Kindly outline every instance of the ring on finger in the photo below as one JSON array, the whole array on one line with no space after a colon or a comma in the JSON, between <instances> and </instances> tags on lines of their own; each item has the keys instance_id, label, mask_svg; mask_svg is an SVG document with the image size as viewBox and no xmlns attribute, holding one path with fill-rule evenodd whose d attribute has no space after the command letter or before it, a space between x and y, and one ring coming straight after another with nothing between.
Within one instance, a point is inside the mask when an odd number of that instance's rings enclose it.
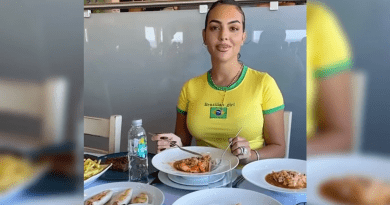
<instances>
[{"instance_id":1,"label":"ring on finger","mask_svg":"<svg viewBox=\"0 0 390 205\"><path fill-rule=\"evenodd\" d=\"M240 153L241 151L240 155L244 155L244 147L239 147L240 149Z\"/></svg>"},{"instance_id":2,"label":"ring on finger","mask_svg":"<svg viewBox=\"0 0 390 205\"><path fill-rule=\"evenodd\" d=\"M246 147L240 147L241 148L241 152L244 156L245 155L249 152L248 151Z\"/></svg>"}]
</instances>

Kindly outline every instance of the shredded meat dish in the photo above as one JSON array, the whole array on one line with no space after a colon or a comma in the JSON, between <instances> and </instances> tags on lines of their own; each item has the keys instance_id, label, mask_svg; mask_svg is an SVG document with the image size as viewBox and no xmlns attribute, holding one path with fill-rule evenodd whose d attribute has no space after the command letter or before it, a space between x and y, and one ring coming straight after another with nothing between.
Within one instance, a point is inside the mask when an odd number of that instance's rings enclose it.
<instances>
[{"instance_id":1,"label":"shredded meat dish","mask_svg":"<svg viewBox=\"0 0 390 205\"><path fill-rule=\"evenodd\" d=\"M360 176L346 176L339 178L335 178L325 181L320 187L320 191L321 195L333 201L341 203L354 204L370 204L381 205L390 204L390 185L382 181Z\"/></svg>"},{"instance_id":2,"label":"shredded meat dish","mask_svg":"<svg viewBox=\"0 0 390 205\"><path fill-rule=\"evenodd\" d=\"M266 181L270 183L270 178L271 179L277 183L271 183L271 184L275 185L279 185L280 187L287 188L295 189L306 188L307 183L306 180L306 175L295 171L281 170L283 171L276 172L272 171L272 173L268 175L267 174ZM267 179L268 176L268 181Z\"/></svg>"},{"instance_id":3,"label":"shredded meat dish","mask_svg":"<svg viewBox=\"0 0 390 205\"><path fill-rule=\"evenodd\" d=\"M210 155L206 155L202 157L193 157L177 161L173 163L173 167L178 170L181 171L193 173L200 173L209 172L210 170L211 164L210 166L211 160L211 159Z\"/></svg>"}]
</instances>

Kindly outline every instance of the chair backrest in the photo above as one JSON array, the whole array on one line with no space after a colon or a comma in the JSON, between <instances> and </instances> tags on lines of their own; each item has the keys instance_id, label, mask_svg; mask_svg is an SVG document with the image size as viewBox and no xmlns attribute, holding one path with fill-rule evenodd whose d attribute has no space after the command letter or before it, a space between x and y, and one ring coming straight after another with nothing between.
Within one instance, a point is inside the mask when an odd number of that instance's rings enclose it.
<instances>
[{"instance_id":1,"label":"chair backrest","mask_svg":"<svg viewBox=\"0 0 390 205\"><path fill-rule=\"evenodd\" d=\"M366 92L367 80L367 75L364 71L360 71L354 70L352 73L351 83L352 85L352 89L353 107L352 111L353 123L353 147L352 152L355 153L361 152L362 144L362 129L364 116Z\"/></svg>"},{"instance_id":2,"label":"chair backrest","mask_svg":"<svg viewBox=\"0 0 390 205\"><path fill-rule=\"evenodd\" d=\"M65 135L65 125L67 118L67 108L69 97L69 83L67 79L59 77L57 78L50 78L43 82L36 82L23 80L7 79L0 79L0 93L1 97L0 104L0 112L11 116L24 117L41 120L40 135L40 140L32 139L27 136L22 136L12 135L9 138L10 141L2 142L10 146L18 146L15 148L30 149L34 149L43 146L58 144L64 141ZM7 135L5 132L1 134Z\"/></svg>"},{"instance_id":3,"label":"chair backrest","mask_svg":"<svg viewBox=\"0 0 390 205\"><path fill-rule=\"evenodd\" d=\"M292 112L290 111L284 111L284 123L285 141L286 146L285 153L285 158L288 158L289 156L290 139L291 131L292 116Z\"/></svg>"},{"instance_id":4,"label":"chair backrest","mask_svg":"<svg viewBox=\"0 0 390 205\"><path fill-rule=\"evenodd\" d=\"M120 152L121 129L122 123L122 115L113 115L109 118L111 119L92 117L84 116L84 134L92 135L94 136L108 138L109 145L108 150L99 149L90 147L84 145L84 151L86 152L102 154L108 154Z\"/></svg>"}]
</instances>

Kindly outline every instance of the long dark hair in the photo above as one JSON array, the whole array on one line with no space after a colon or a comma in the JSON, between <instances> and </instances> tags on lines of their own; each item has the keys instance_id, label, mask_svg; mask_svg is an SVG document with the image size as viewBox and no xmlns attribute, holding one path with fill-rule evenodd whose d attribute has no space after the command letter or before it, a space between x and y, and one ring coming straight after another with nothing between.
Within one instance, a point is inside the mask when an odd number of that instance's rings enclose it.
<instances>
[{"instance_id":1,"label":"long dark hair","mask_svg":"<svg viewBox=\"0 0 390 205\"><path fill-rule=\"evenodd\" d=\"M209 14L210 13L212 9L214 9L217 5L222 4L232 5L236 7L238 11L242 14L243 22L242 21L243 27L243 32L245 32L245 15L240 5L236 1L232 0L219 0L215 2L211 5L211 6L207 13L205 21L205 28L203 29L206 29L208 24L208 20Z\"/></svg>"}]
</instances>

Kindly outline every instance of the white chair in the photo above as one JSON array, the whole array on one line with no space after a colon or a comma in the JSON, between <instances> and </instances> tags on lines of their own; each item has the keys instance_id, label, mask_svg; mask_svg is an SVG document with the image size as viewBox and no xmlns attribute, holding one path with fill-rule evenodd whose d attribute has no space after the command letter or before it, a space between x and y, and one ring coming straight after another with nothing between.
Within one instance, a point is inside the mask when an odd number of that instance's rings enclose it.
<instances>
[{"instance_id":1,"label":"white chair","mask_svg":"<svg viewBox=\"0 0 390 205\"><path fill-rule=\"evenodd\" d=\"M353 153L357 153L361 152L362 146L362 129L364 116L366 92L367 79L367 75L364 71L360 71L354 70L352 73L351 81L352 87L351 86L352 91L353 107L352 112L353 122L352 120L353 126L353 146L352 151Z\"/></svg>"},{"instance_id":2,"label":"white chair","mask_svg":"<svg viewBox=\"0 0 390 205\"><path fill-rule=\"evenodd\" d=\"M84 152L100 154L108 154L120 152L121 129L122 123L122 115L113 115L109 118L111 119L92 117L84 116L84 134L92 135L94 136L108 138L109 145L107 150L100 149L89 147L84 144Z\"/></svg>"},{"instance_id":3,"label":"white chair","mask_svg":"<svg viewBox=\"0 0 390 205\"><path fill-rule=\"evenodd\" d=\"M292 112L290 111L284 111L284 123L285 141L286 148L285 151L285 157L283 158L288 158L289 156L290 137L291 133L292 115Z\"/></svg>"},{"instance_id":4,"label":"white chair","mask_svg":"<svg viewBox=\"0 0 390 205\"><path fill-rule=\"evenodd\" d=\"M25 80L5 79L0 79L0 94L1 98L0 103L0 112L7 115L18 117L35 119L40 121L41 126L38 128L40 132L39 139L21 134L21 135L13 133L0 133L2 137L0 145L4 145L15 148L27 150L34 149L44 146L59 144L64 141L66 131L65 126L68 114L67 107L69 99L69 81L65 78L59 77L57 78L50 78L43 82L37 82Z\"/></svg>"}]
</instances>

